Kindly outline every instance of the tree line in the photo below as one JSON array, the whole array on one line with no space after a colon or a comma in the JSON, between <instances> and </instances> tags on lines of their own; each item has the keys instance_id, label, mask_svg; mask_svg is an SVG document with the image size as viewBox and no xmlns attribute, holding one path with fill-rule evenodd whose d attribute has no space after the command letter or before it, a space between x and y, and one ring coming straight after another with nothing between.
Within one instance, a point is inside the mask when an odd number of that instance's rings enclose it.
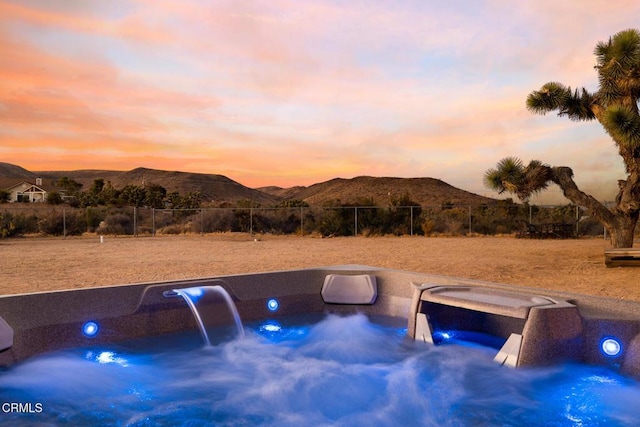
<instances>
[{"instance_id":1,"label":"tree line","mask_svg":"<svg viewBox=\"0 0 640 427\"><path fill-rule=\"evenodd\" d=\"M132 185L127 185L121 188L115 188L110 182L103 179L95 179L89 190L81 191L83 184L67 177L63 177L54 182L54 186L61 190L48 193L47 202L54 205L66 203L73 207L85 207L110 206L121 207L125 206L154 208L159 209L196 209L201 207L202 199L200 192L189 192L182 194L176 191L168 192L162 185L151 183L142 186Z\"/></svg>"}]
</instances>

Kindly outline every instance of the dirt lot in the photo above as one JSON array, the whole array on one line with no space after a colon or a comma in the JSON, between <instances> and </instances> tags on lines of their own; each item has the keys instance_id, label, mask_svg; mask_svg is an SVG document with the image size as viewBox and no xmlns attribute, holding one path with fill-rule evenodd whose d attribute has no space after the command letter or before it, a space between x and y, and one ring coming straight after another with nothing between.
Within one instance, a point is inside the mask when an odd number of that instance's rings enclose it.
<instances>
[{"instance_id":1,"label":"dirt lot","mask_svg":"<svg viewBox=\"0 0 640 427\"><path fill-rule=\"evenodd\" d=\"M351 237L326 239L310 237L276 236L260 236L256 240L245 233L162 237L105 237L102 244L96 235L63 239L27 238L0 241L0 295L177 279L345 264L359 264L551 289L640 301L640 268L606 268L604 264L604 250L609 243L601 239L559 240L532 240L509 237L468 237L446 238L404 237Z\"/></svg>"}]
</instances>

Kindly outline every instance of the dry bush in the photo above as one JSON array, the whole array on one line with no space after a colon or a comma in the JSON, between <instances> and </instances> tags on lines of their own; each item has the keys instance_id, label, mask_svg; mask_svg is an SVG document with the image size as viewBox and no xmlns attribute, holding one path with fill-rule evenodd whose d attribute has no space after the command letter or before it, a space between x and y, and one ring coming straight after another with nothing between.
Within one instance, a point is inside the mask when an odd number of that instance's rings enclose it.
<instances>
[{"instance_id":1,"label":"dry bush","mask_svg":"<svg viewBox=\"0 0 640 427\"><path fill-rule=\"evenodd\" d=\"M193 224L191 221L186 223L174 224L163 227L157 230L157 233L163 235L174 235L185 234L193 232L192 228Z\"/></svg>"},{"instance_id":2,"label":"dry bush","mask_svg":"<svg viewBox=\"0 0 640 427\"><path fill-rule=\"evenodd\" d=\"M116 213L107 216L100 224L96 230L97 234L112 235L129 235L134 234L133 220L130 216L123 213Z\"/></svg>"}]
</instances>

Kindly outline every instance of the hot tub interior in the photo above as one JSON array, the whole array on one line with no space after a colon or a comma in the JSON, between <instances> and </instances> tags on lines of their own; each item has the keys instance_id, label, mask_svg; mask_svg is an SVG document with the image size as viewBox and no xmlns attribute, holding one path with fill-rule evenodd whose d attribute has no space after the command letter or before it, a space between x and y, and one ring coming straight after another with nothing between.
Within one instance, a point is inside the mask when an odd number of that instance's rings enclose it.
<instances>
[{"instance_id":1,"label":"hot tub interior","mask_svg":"<svg viewBox=\"0 0 640 427\"><path fill-rule=\"evenodd\" d=\"M517 399L552 407L549 418L559 415L557 386L573 388L581 381L585 400L594 389L609 389L614 399L604 398L592 407L599 409L588 417L625 424L628 417L637 417L633 404L620 413L618 404L640 396L636 378L640 376L640 304L622 301L363 266L338 266L324 268L243 275L0 297L0 376L5 402L14 393L16 400L37 400L37 393L23 385L44 379L26 380L20 375L28 365L58 381L71 370L111 369L115 373L141 359L169 359L183 367L166 375L173 381L186 381L195 387L188 400L208 399L208 393L237 393L249 399L240 389L267 388L278 395L287 382L303 374L284 369L293 349L306 348L301 357L310 366L330 364L335 371L321 371L316 379L296 383L301 389L290 391L295 395L313 389L314 393L331 392L350 383L338 378L352 378L354 399L344 399L339 393L323 405L338 405L317 419L318 423L359 418L349 407L364 406L365 395L379 403L400 399L405 403L388 406L381 420L404 413L417 415L416 409L439 404L424 396L450 388L453 395L441 401L448 414L482 405L482 394L489 392L489 400L499 400L499 389L519 390L513 399L484 413L489 417L518 407ZM246 360L252 358L273 359L275 375L260 385L254 383L259 368ZM185 333L203 340L197 348L182 352L174 338ZM306 329L290 321L297 316L313 316L323 320ZM205 373L204 364L226 366L231 353L248 366L231 365ZM218 391L218 379L230 377L239 382L238 389ZM368 367L365 376L352 376L355 362L359 370L366 358ZM127 391L117 399L132 399L130 383L113 386ZM382 387L387 392L371 395L354 389ZM205 409L193 409L210 420L214 398ZM393 329L369 319L395 319ZM141 373L121 375L161 375L145 365ZM479 347L458 345L462 340L485 344ZM312 353L310 348L333 351L332 355ZM200 367L193 372L183 372L191 362ZM521 420L533 420L533 412L524 411ZM240 319L248 328L248 337L240 338L246 329L236 323ZM265 409L276 404L268 398L262 401ZM328 375L336 378L336 384L319 379ZM234 377L233 371L248 372L246 377ZM208 337L211 351L201 352ZM270 416L251 414L266 423ZM205 378L206 387L197 384L196 378ZM458 343L450 346L437 345L450 341ZM230 324L232 333L227 332L219 333ZM407 389L398 395L399 383ZM585 405L581 400L566 405ZM295 419L293 407L286 410ZM587 415L570 411L573 417ZM282 398L296 401L292 394ZM154 388L153 395L165 393Z\"/></svg>"}]
</instances>

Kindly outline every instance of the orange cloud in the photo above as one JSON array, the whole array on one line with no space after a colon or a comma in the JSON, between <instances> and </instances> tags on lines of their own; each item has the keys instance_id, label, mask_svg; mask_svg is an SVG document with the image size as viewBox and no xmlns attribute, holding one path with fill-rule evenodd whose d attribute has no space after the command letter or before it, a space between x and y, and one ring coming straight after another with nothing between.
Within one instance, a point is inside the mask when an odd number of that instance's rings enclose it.
<instances>
[{"instance_id":1,"label":"orange cloud","mask_svg":"<svg viewBox=\"0 0 640 427\"><path fill-rule=\"evenodd\" d=\"M283 0L268 3L132 0L113 5L108 2L80 3L42 3L42 7L0 2L0 57L5 58L0 74L0 155L5 159L36 170L38 162L62 169L93 167L127 169L139 166L226 174L248 185L310 183L338 176L372 175L425 176L480 183L483 171L504 155L535 156L559 160L566 151L538 147L565 137L570 145L581 136L580 125L562 119L533 117L523 106L527 93L550 79L575 86L595 83L592 52L596 41L628 26L639 6L626 0L623 12L611 13L610 2L595 0L585 7L548 0L519 4L517 9L505 1L482 2L462 9L445 2L367 3L304 2ZM572 157L585 171L596 167L577 155ZM35 156L36 147L48 156Z\"/></svg>"},{"instance_id":2,"label":"orange cloud","mask_svg":"<svg viewBox=\"0 0 640 427\"><path fill-rule=\"evenodd\" d=\"M41 28L51 28L59 31L63 30L88 35L92 34L113 37L124 37L138 42L169 43L173 40L168 33L160 28L153 28L147 21L133 17L122 19L117 18L105 19L104 13L101 15L99 10L87 13L87 9L75 13L73 8L66 7L59 10L54 8L48 9L31 7L24 5L12 3L0 3L0 20L9 24L19 22ZM100 5L92 5L98 7Z\"/></svg>"}]
</instances>

